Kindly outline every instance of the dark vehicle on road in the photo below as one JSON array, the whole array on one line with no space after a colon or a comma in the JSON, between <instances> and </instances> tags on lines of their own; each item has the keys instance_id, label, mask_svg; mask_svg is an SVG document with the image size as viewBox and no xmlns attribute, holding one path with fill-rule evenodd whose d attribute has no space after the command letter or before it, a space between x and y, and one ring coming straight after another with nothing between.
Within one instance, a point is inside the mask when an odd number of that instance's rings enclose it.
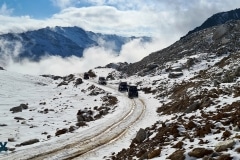
<instances>
[{"instance_id":1,"label":"dark vehicle on road","mask_svg":"<svg viewBox=\"0 0 240 160\"><path fill-rule=\"evenodd\" d=\"M118 87L118 91L123 92L123 91L127 91L128 90L128 86L127 82L120 82Z\"/></svg>"},{"instance_id":2,"label":"dark vehicle on road","mask_svg":"<svg viewBox=\"0 0 240 160\"><path fill-rule=\"evenodd\" d=\"M83 79L89 79L89 74L86 72L85 71Z\"/></svg>"},{"instance_id":3,"label":"dark vehicle on road","mask_svg":"<svg viewBox=\"0 0 240 160\"><path fill-rule=\"evenodd\" d=\"M106 85L107 83L105 77L99 77L98 82L99 84Z\"/></svg>"},{"instance_id":4,"label":"dark vehicle on road","mask_svg":"<svg viewBox=\"0 0 240 160\"><path fill-rule=\"evenodd\" d=\"M128 98L131 98L138 97L138 91L137 86L128 86Z\"/></svg>"}]
</instances>

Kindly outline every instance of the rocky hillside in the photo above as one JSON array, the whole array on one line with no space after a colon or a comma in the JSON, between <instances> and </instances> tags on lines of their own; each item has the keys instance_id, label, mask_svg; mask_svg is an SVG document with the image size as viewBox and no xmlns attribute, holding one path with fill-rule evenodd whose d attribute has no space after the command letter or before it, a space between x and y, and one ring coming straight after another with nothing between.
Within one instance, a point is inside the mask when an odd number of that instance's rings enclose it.
<instances>
[{"instance_id":1,"label":"rocky hillside","mask_svg":"<svg viewBox=\"0 0 240 160\"><path fill-rule=\"evenodd\" d=\"M188 32L186 36L204 29L208 28L222 24L223 24L230 20L240 20L240 9L237 9L229 11L225 12L222 12L215 14L206 20L201 26L197 27L191 31Z\"/></svg>"},{"instance_id":2,"label":"rocky hillside","mask_svg":"<svg viewBox=\"0 0 240 160\"><path fill-rule=\"evenodd\" d=\"M145 94L159 100L159 106L156 111L159 115L159 121L149 127L140 129L133 138L129 147L123 149L117 153L113 153L107 158L114 159L148 159L191 160L201 159L208 160L235 160L239 159L240 151L240 122L240 68L239 64L240 58L239 46L240 36L240 21L232 21L225 24L200 31L190 35L161 51L154 53L135 64L130 65L134 69L129 69L128 73L133 74L133 70L139 68L138 72L142 77L137 79L141 91Z\"/></svg>"},{"instance_id":3,"label":"rocky hillside","mask_svg":"<svg viewBox=\"0 0 240 160\"><path fill-rule=\"evenodd\" d=\"M165 67L166 63L173 60L177 60L182 58L186 56L194 55L198 53L212 53L217 55L221 55L227 53L232 53L238 51L239 47L238 43L240 36L240 21L230 21L226 23L218 26L205 29L194 33L186 37L185 37L166 48L156 52L152 53L148 56L144 58L140 61L132 64L122 69L126 73L130 75L137 73L140 75L145 75L150 73L148 72L155 72L157 69Z\"/></svg>"}]
</instances>

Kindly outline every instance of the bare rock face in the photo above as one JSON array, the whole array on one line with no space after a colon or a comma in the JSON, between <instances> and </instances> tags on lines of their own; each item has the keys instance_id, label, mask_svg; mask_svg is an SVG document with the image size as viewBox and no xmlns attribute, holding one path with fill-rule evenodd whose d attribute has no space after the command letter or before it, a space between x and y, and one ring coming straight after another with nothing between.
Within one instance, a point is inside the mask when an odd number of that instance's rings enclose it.
<instances>
[{"instance_id":1,"label":"bare rock face","mask_svg":"<svg viewBox=\"0 0 240 160\"><path fill-rule=\"evenodd\" d=\"M213 40L216 40L222 37L226 34L228 30L228 26L224 25L220 25L216 30L213 35Z\"/></svg>"},{"instance_id":2,"label":"bare rock face","mask_svg":"<svg viewBox=\"0 0 240 160\"><path fill-rule=\"evenodd\" d=\"M233 140L225 140L227 141L220 142L216 145L214 150L217 152L220 152L226 150L228 148L230 148L234 146L236 142Z\"/></svg>"}]
</instances>

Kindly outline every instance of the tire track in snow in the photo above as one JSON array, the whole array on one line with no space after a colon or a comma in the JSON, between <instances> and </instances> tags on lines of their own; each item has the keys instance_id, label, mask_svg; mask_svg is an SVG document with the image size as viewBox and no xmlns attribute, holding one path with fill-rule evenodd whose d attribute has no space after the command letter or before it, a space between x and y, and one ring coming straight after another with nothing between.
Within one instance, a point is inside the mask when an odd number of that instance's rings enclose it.
<instances>
[{"instance_id":1,"label":"tire track in snow","mask_svg":"<svg viewBox=\"0 0 240 160\"><path fill-rule=\"evenodd\" d=\"M145 106L141 101L141 105L137 106L136 100L129 100L127 97L126 99L131 102L129 105L130 110L126 113L115 122L111 123L111 125L105 126L99 131L93 130L94 134L75 136L69 137L68 139L60 140L52 143L58 143L62 145L58 147L53 146L49 143L34 147L28 152L27 150L21 150L15 153L9 154L8 156L0 157L6 159L29 159L35 160L50 159L71 159L75 157L78 157L83 154L93 150L101 146L115 141L124 135L128 128L129 128L141 117L145 110ZM66 142L70 140L70 144ZM48 147L48 150L45 148Z\"/></svg>"},{"instance_id":2,"label":"tire track in snow","mask_svg":"<svg viewBox=\"0 0 240 160\"><path fill-rule=\"evenodd\" d=\"M134 117L134 120L129 123L129 125L122 128L123 130L119 132L116 131L116 133L112 135L115 135L109 138L105 139L104 140L101 144L100 144L94 148L86 152L81 152L81 151L77 153L73 154L70 156L66 158L63 158L63 160L72 160L74 158L78 159L80 158L81 160L81 155L87 154L87 153L96 151L97 150L106 145L108 145L116 141L122 137L127 131L130 128L142 117L145 111L146 107L144 102L140 98L139 100L136 99L132 100L134 106L133 107L134 113L134 111L139 110L138 115ZM121 124L119 125L124 124L124 120L129 120L127 116L121 123L120 121L119 123ZM140 107L142 108L139 108L139 105L137 105L136 101L138 101L141 103ZM118 125L117 127L119 127Z\"/></svg>"}]
</instances>

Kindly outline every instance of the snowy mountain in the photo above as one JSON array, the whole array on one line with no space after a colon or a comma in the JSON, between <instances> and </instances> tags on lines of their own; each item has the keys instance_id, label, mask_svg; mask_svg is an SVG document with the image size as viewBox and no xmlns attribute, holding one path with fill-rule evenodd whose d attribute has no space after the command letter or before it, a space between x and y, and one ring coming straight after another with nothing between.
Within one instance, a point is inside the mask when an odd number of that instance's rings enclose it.
<instances>
[{"instance_id":1,"label":"snowy mountain","mask_svg":"<svg viewBox=\"0 0 240 160\"><path fill-rule=\"evenodd\" d=\"M234 20L240 20L240 9L236 9L234 10L229 11L225 12L222 12L215 14L207 19L201 26L197 27L191 31L188 32L186 36L198 31L208 28L222 24L226 23L227 21Z\"/></svg>"},{"instance_id":2,"label":"snowy mountain","mask_svg":"<svg viewBox=\"0 0 240 160\"><path fill-rule=\"evenodd\" d=\"M0 48L0 57L3 57L7 54L11 54L17 60L25 58L32 60L39 60L40 57L47 55L54 55L63 57L67 57L73 55L80 57L82 57L83 51L84 49L95 46L99 46L112 49L118 53L123 45L133 39L140 38L138 37L126 37L115 35L111 35L96 33L90 31L86 31L81 28L77 27L56 27L52 28L48 27L41 29L17 34L15 33L11 33L0 35L0 40L3 44ZM18 42L20 47L18 55L13 55L14 48ZM149 41L152 39L148 37L140 37L145 41ZM10 52L4 53L5 50Z\"/></svg>"},{"instance_id":3,"label":"snowy mountain","mask_svg":"<svg viewBox=\"0 0 240 160\"><path fill-rule=\"evenodd\" d=\"M35 76L13 73L6 70L0 70L0 94L1 98L0 105L0 127L1 131L0 136L2 142L7 142L8 151L1 151L0 159L71 159L80 160L84 159L91 160L107 159L118 160L132 159L183 160L226 160L240 160L240 154L240 68L239 64L240 58L239 46L240 36L240 21L230 21L226 23L205 29L189 35L163 50L155 52L136 63L130 64L123 63L109 64L105 67L98 67L89 71L89 79L83 79L84 73L69 74L63 77L55 75L49 75ZM128 98L128 92L122 92L118 91L119 82L126 82L130 85L137 85L139 94L138 98ZM98 77L106 77L107 85L98 84Z\"/></svg>"}]
</instances>

